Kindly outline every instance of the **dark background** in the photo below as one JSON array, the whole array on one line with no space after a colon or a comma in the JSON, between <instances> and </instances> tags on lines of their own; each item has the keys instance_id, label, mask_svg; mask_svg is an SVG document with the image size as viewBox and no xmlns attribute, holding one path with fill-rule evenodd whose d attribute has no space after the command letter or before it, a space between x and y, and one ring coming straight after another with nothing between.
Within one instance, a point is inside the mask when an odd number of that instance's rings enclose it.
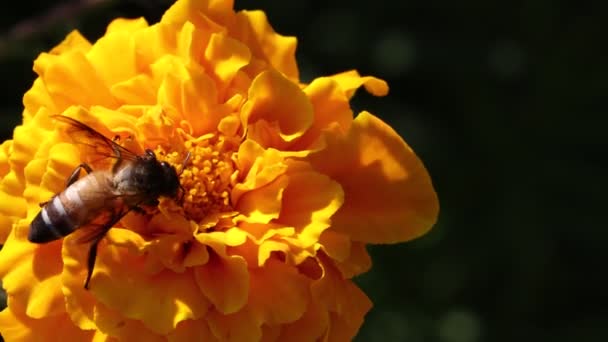
<instances>
[{"instance_id":1,"label":"dark background","mask_svg":"<svg viewBox=\"0 0 608 342\"><path fill-rule=\"evenodd\" d=\"M457 342L496 341L608 341L608 283L605 279L608 235L603 219L606 200L606 102L608 74L608 54L604 51L608 29L607 2L546 1L416 0L334 1L237 1L237 8L264 9L277 32L299 37L298 59L303 81L353 68L386 79L392 89L387 98L374 98L360 91L352 104L356 111L368 109L395 127L421 157L431 174L442 205L439 222L431 233L407 244L370 247L375 266L370 272L356 279L375 303L356 341L434 341ZM33 82L32 62L38 53L48 50L75 27L92 41L100 37L111 18L145 16L151 24L158 20L171 1L161 0L86 1L21 1L4 7L0 15L0 137L7 139L20 119L22 95Z\"/></svg>"}]
</instances>

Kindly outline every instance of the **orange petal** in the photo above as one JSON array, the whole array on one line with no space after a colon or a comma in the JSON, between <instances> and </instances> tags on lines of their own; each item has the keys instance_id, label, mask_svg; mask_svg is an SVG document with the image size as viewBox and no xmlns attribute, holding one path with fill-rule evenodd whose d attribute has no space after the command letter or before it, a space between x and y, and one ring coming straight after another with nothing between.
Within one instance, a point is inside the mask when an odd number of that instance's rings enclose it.
<instances>
[{"instance_id":1,"label":"orange petal","mask_svg":"<svg viewBox=\"0 0 608 342\"><path fill-rule=\"evenodd\" d=\"M9 307L5 308L0 314L0 330L5 341L46 341L50 342L77 341L92 341L97 342L108 341L106 336L98 332L80 330L78 327L73 324L68 315L64 313L59 315L45 316L38 319L32 318L13 306L9 301Z\"/></svg>"},{"instance_id":2,"label":"orange petal","mask_svg":"<svg viewBox=\"0 0 608 342\"><path fill-rule=\"evenodd\" d=\"M207 323L206 319L201 319L197 320L188 320L180 322L174 331L173 331L167 335L167 342L181 342L185 341L192 342L221 342L213 334L210 329Z\"/></svg>"},{"instance_id":3,"label":"orange petal","mask_svg":"<svg viewBox=\"0 0 608 342\"><path fill-rule=\"evenodd\" d=\"M54 193L58 193L64 190L66 180L80 162L79 151L75 145L67 143L58 143L49 149L48 161L46 162L45 169L42 169L38 166L31 168L32 164L31 162L26 169L26 178L30 184L35 185L39 184L45 189L47 189ZM37 181L36 171L42 171L44 172L38 183Z\"/></svg>"},{"instance_id":4,"label":"orange petal","mask_svg":"<svg viewBox=\"0 0 608 342\"><path fill-rule=\"evenodd\" d=\"M23 308L25 314L32 318L40 318L58 315L66 311L61 288L61 270L62 266L61 257L61 240L41 245L34 244L24 239L15 237L14 230L0 252L0 277L11 302Z\"/></svg>"},{"instance_id":5,"label":"orange petal","mask_svg":"<svg viewBox=\"0 0 608 342\"><path fill-rule=\"evenodd\" d=\"M44 53L39 56L34 63L34 70L45 82L46 88L56 105L58 110L62 112L70 106L77 104L86 108L96 105L101 105L110 108L116 108L117 104L110 93L109 89L91 64L81 52L77 51L70 51L57 56L53 56Z\"/></svg>"},{"instance_id":6,"label":"orange petal","mask_svg":"<svg viewBox=\"0 0 608 342\"><path fill-rule=\"evenodd\" d=\"M289 255L290 250L291 250L290 246L286 243L277 241L270 240L266 240L259 245L258 257L258 261L257 266L260 267L264 266L265 264L271 257L273 252L281 252L285 255Z\"/></svg>"},{"instance_id":7,"label":"orange petal","mask_svg":"<svg viewBox=\"0 0 608 342\"><path fill-rule=\"evenodd\" d=\"M282 327L282 330L278 341L302 342L315 341L320 341L322 337L328 328L329 322L329 313L316 302L312 301L309 305L304 315L298 320L292 323L287 324Z\"/></svg>"},{"instance_id":8,"label":"orange petal","mask_svg":"<svg viewBox=\"0 0 608 342\"><path fill-rule=\"evenodd\" d=\"M371 268L372 262L370 257L366 249L365 243L354 241L351 246L348 259L342 261L336 262L336 267L341 273L344 278L349 279L366 272Z\"/></svg>"},{"instance_id":9,"label":"orange petal","mask_svg":"<svg viewBox=\"0 0 608 342\"><path fill-rule=\"evenodd\" d=\"M234 16L233 7L233 0L184 0L176 2L166 11L161 20L161 23L166 23L181 24L188 21L194 23L198 27L206 27L204 23L211 20L215 20L219 23L224 23Z\"/></svg>"},{"instance_id":10,"label":"orange petal","mask_svg":"<svg viewBox=\"0 0 608 342\"><path fill-rule=\"evenodd\" d=\"M5 140L0 146L0 178L4 177L9 171L10 170L10 166L8 161L9 159L9 155L12 148L13 141L11 140Z\"/></svg>"},{"instance_id":11,"label":"orange petal","mask_svg":"<svg viewBox=\"0 0 608 342\"><path fill-rule=\"evenodd\" d=\"M253 341L258 341L261 339L262 333L260 325L252 311L246 307L238 312L231 314L225 315L215 311L211 311L207 316L207 321L212 332L217 339L221 341L228 342Z\"/></svg>"},{"instance_id":12,"label":"orange petal","mask_svg":"<svg viewBox=\"0 0 608 342\"><path fill-rule=\"evenodd\" d=\"M136 52L132 29L128 30L118 29L118 26L126 27L126 19L119 22L115 22L109 28L107 33L96 42L88 53L87 56L92 66L98 71L98 75L103 79L108 87L116 83L129 79L134 76L139 72L136 67ZM145 24L145 20L140 20L130 21L131 23L143 28Z\"/></svg>"},{"instance_id":13,"label":"orange petal","mask_svg":"<svg viewBox=\"0 0 608 342\"><path fill-rule=\"evenodd\" d=\"M309 279L299 273L295 268L279 261L270 258L266 263L264 267L251 269L250 274L251 284L250 291L249 306L257 319L262 322L269 325L277 325L296 321L304 315L309 298Z\"/></svg>"},{"instance_id":14,"label":"orange petal","mask_svg":"<svg viewBox=\"0 0 608 342\"><path fill-rule=\"evenodd\" d=\"M224 314L229 314L239 311L247 302L249 291L249 275L246 262L242 257L237 256L222 257L212 253L209 262L202 266L194 268L194 272L197 283L204 295L208 298L218 311Z\"/></svg>"},{"instance_id":15,"label":"orange petal","mask_svg":"<svg viewBox=\"0 0 608 342\"><path fill-rule=\"evenodd\" d=\"M148 24L145 18L142 17L138 18L131 19L123 18L118 18L113 20L108 26L106 30L106 35L117 32L123 32L131 34L135 33L139 31L148 27Z\"/></svg>"},{"instance_id":16,"label":"orange petal","mask_svg":"<svg viewBox=\"0 0 608 342\"><path fill-rule=\"evenodd\" d=\"M36 115L28 125L17 126L14 130L13 137L13 144L11 153L9 157L9 162L12 168L15 172L20 182L22 179L24 170L27 164L33 159L35 155L40 154L46 149L50 148L49 143L54 133L50 132L52 125L51 120L40 115Z\"/></svg>"},{"instance_id":17,"label":"orange petal","mask_svg":"<svg viewBox=\"0 0 608 342\"><path fill-rule=\"evenodd\" d=\"M353 120L353 115L348 98L343 90L335 80L326 77L316 79L303 90L309 98L314 108L314 120L313 124L302 137L301 136L295 144L289 148L293 150L301 150L314 148L314 145L321 136L322 131L333 124L337 124L343 132L347 132Z\"/></svg>"},{"instance_id":18,"label":"orange petal","mask_svg":"<svg viewBox=\"0 0 608 342\"><path fill-rule=\"evenodd\" d=\"M333 231L335 230L325 230L319 239L318 248L322 248L325 253L334 260L340 262L345 260L349 257L352 243L349 236Z\"/></svg>"},{"instance_id":19,"label":"orange petal","mask_svg":"<svg viewBox=\"0 0 608 342\"><path fill-rule=\"evenodd\" d=\"M295 53L297 42L296 37L289 37L278 35L269 24L265 13L261 11L242 11L237 14L236 26L231 29L231 33L246 44L252 51L253 55L257 58L261 59L275 68L292 81L299 82L299 73L295 57Z\"/></svg>"},{"instance_id":20,"label":"orange petal","mask_svg":"<svg viewBox=\"0 0 608 342\"><path fill-rule=\"evenodd\" d=\"M165 337L158 334L147 328L143 322L139 320L125 318L120 311L110 309L98 302L94 303L95 321L96 326L94 330L100 331L109 335L117 341L135 341L158 342L162 342L166 341Z\"/></svg>"},{"instance_id":21,"label":"orange petal","mask_svg":"<svg viewBox=\"0 0 608 342\"><path fill-rule=\"evenodd\" d=\"M288 182L287 177L280 176L270 183L261 187L245 193L239 200L235 207L248 223L268 223L272 220L278 218L281 211L281 207L283 194Z\"/></svg>"},{"instance_id":22,"label":"orange petal","mask_svg":"<svg viewBox=\"0 0 608 342\"><path fill-rule=\"evenodd\" d=\"M300 247L304 248L312 246L317 243L322 232L331 225L331 218L343 203L344 195L339 184L328 177L315 171L302 171L288 174L289 179L289 183L283 195L283 203L280 216L278 222L290 226L295 227L302 245Z\"/></svg>"},{"instance_id":23,"label":"orange petal","mask_svg":"<svg viewBox=\"0 0 608 342\"><path fill-rule=\"evenodd\" d=\"M77 245L69 246L70 235L66 240L66 248L64 248L64 264L63 281L67 290L66 297L72 301L86 303L92 293L99 302L111 309L119 312L126 318L142 321L147 328L158 334L166 334L174 329L179 322L188 319L196 319L203 316L207 310L209 303L201 296L192 272L176 273L168 270L164 270L154 275L149 275L144 271L145 255L141 256L135 255L127 249L103 242L100 244L95 268L95 272L90 284L90 295L82 288L83 276L86 271L86 254L87 250ZM123 229L113 231L114 236L121 232L126 237L130 235L138 235ZM135 291L125 291L126 288L138 289Z\"/></svg>"},{"instance_id":24,"label":"orange petal","mask_svg":"<svg viewBox=\"0 0 608 342\"><path fill-rule=\"evenodd\" d=\"M351 236L353 240L371 243L394 243L410 240L427 232L435 222L438 214L438 201L429 176L422 163L407 144L401 139L393 129L371 114L363 112L356 119L347 136L343 137L336 131L334 135L327 134L328 144L326 149L314 155L310 159L315 168L335 179L342 185L345 195L345 203L332 218L332 229Z\"/></svg>"},{"instance_id":25,"label":"orange petal","mask_svg":"<svg viewBox=\"0 0 608 342\"><path fill-rule=\"evenodd\" d=\"M237 207L241 196L248 191L262 187L272 182L285 172L287 166L284 162L280 152L274 149L263 149L257 142L250 140L245 140L241 145L237 154L238 158L237 163L241 175L244 179L235 185L231 194L231 200Z\"/></svg>"},{"instance_id":26,"label":"orange petal","mask_svg":"<svg viewBox=\"0 0 608 342\"><path fill-rule=\"evenodd\" d=\"M289 142L303 135L313 122L313 108L305 93L295 84L276 71L270 70L261 73L253 81L249 90L248 100L244 105L241 113L244 126L250 126L259 121L265 122L277 130L276 134L282 141ZM268 138L261 136L251 137L263 146L268 147L276 147L268 144L273 142L272 137Z\"/></svg>"},{"instance_id":27,"label":"orange petal","mask_svg":"<svg viewBox=\"0 0 608 342\"><path fill-rule=\"evenodd\" d=\"M251 54L247 46L235 39L231 38L224 34L215 33L211 35L203 57L206 64L210 66L208 72L212 74L215 78L218 86L219 93L224 94L226 90L241 69L250 62Z\"/></svg>"},{"instance_id":28,"label":"orange petal","mask_svg":"<svg viewBox=\"0 0 608 342\"><path fill-rule=\"evenodd\" d=\"M134 105L152 105L156 103L156 90L152 79L149 75L143 74L139 74L126 80L113 84L110 88L111 93L115 98L123 103L126 103Z\"/></svg>"},{"instance_id":29,"label":"orange petal","mask_svg":"<svg viewBox=\"0 0 608 342\"><path fill-rule=\"evenodd\" d=\"M331 79L339 83L344 92L349 99L355 94L355 92L359 87L364 86L368 92L376 96L385 96L388 92L388 86L386 82L375 77L369 76L361 77L357 71L353 70L331 76Z\"/></svg>"},{"instance_id":30,"label":"orange petal","mask_svg":"<svg viewBox=\"0 0 608 342\"><path fill-rule=\"evenodd\" d=\"M88 52L92 46L90 42L83 36L78 31L74 30L75 31L71 31L61 43L51 49L50 53L55 55L59 55L65 53L69 51L80 51L84 53Z\"/></svg>"},{"instance_id":31,"label":"orange petal","mask_svg":"<svg viewBox=\"0 0 608 342\"><path fill-rule=\"evenodd\" d=\"M368 297L350 280L343 279L339 272L332 266L330 261L322 257L323 276L312 283L311 290L314 298L330 311L330 326L328 334L328 341L342 341L351 340L356 334L363 322L364 315L371 309L372 304Z\"/></svg>"}]
</instances>

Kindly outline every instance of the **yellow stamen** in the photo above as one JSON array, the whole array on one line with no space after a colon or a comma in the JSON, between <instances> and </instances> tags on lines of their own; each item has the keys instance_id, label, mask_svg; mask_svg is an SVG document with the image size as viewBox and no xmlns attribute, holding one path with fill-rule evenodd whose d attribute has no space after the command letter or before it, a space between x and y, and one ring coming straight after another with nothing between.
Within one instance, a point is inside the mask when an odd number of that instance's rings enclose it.
<instances>
[{"instance_id":1,"label":"yellow stamen","mask_svg":"<svg viewBox=\"0 0 608 342\"><path fill-rule=\"evenodd\" d=\"M159 159L163 159L175 166L180 176L180 182L184 191L182 204L186 218L199 223L210 215L232 212L232 205L230 201L230 195L233 185L234 174L237 170L233 160L238 144L221 135L208 134L197 138L186 137L181 150L176 152L174 147L170 147L172 152L167 153L163 147L159 147L155 150ZM182 171L182 165L188 152L192 155Z\"/></svg>"}]
</instances>

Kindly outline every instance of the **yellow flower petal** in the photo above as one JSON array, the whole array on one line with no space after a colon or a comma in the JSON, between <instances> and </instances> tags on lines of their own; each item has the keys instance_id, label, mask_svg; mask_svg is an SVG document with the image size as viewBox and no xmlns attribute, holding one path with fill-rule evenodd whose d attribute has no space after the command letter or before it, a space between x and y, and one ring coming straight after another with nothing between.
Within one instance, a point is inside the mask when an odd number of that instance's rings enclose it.
<instances>
[{"instance_id":1,"label":"yellow flower petal","mask_svg":"<svg viewBox=\"0 0 608 342\"><path fill-rule=\"evenodd\" d=\"M305 277L298 273L296 269L279 261L273 259L269 259L263 268L251 269L250 274L251 283L250 294L256 294L249 297L249 305L253 313L259 321L270 325L274 325L294 322L303 316L309 299L308 284L309 280ZM280 301L275 299L280 297Z\"/></svg>"},{"instance_id":2,"label":"yellow flower petal","mask_svg":"<svg viewBox=\"0 0 608 342\"><path fill-rule=\"evenodd\" d=\"M277 341L303 342L314 341L320 341L322 336L325 334L329 324L329 316L328 311L320 307L318 303L313 301L309 305L304 315L298 320L292 323L287 324L283 326L281 333Z\"/></svg>"},{"instance_id":3,"label":"yellow flower petal","mask_svg":"<svg viewBox=\"0 0 608 342\"><path fill-rule=\"evenodd\" d=\"M165 337L158 334L146 327L142 321L134 319L127 319L122 315L120 311L110 309L100 303L95 303L94 307L95 317L95 330L100 331L112 337L113 340L118 341L131 341L162 342L166 341Z\"/></svg>"},{"instance_id":4,"label":"yellow flower petal","mask_svg":"<svg viewBox=\"0 0 608 342\"><path fill-rule=\"evenodd\" d=\"M13 307L12 303L9 300L9 307L5 308L0 314L0 330L5 341L43 341L47 342L80 341L92 341L97 342L108 341L107 337L102 334L97 332L81 330L72 324L67 314L62 314L42 317L38 319L30 317L18 309Z\"/></svg>"},{"instance_id":5,"label":"yellow flower petal","mask_svg":"<svg viewBox=\"0 0 608 342\"><path fill-rule=\"evenodd\" d=\"M331 225L331 219L334 214L340 207L345 199L340 185L325 175L312 171L289 174L289 183L283 195L283 202L280 215L278 221L288 226L295 227L299 234L298 238L301 243L300 247L304 248L312 246L318 241L321 233Z\"/></svg>"},{"instance_id":6,"label":"yellow flower petal","mask_svg":"<svg viewBox=\"0 0 608 342\"><path fill-rule=\"evenodd\" d=\"M353 114L350 108L349 100L344 91L336 81L328 77L323 77L314 80L303 90L311 102L314 112L314 121L312 125L302 137L300 137L294 145L289 147L292 150L303 150L323 147L318 140L321 136L322 131L329 128L333 124L338 125L343 132L347 132L353 120Z\"/></svg>"},{"instance_id":7,"label":"yellow flower petal","mask_svg":"<svg viewBox=\"0 0 608 342\"><path fill-rule=\"evenodd\" d=\"M32 318L40 318L54 316L65 312L65 306L61 290L61 240L42 245L36 245L15 237L15 233L13 232L0 252L0 275L5 290L11 301L22 306L25 314Z\"/></svg>"},{"instance_id":8,"label":"yellow flower petal","mask_svg":"<svg viewBox=\"0 0 608 342\"><path fill-rule=\"evenodd\" d=\"M284 256L289 255L290 247L287 243L283 242L268 240L263 242L259 245L258 260L257 265L260 267L264 266L267 260L269 260L274 252L282 252Z\"/></svg>"},{"instance_id":9,"label":"yellow flower petal","mask_svg":"<svg viewBox=\"0 0 608 342\"><path fill-rule=\"evenodd\" d=\"M247 46L236 40L224 34L215 33L211 35L208 45L204 53L204 61L208 65L212 75L216 77L219 93L224 94L240 70L250 62L251 54Z\"/></svg>"},{"instance_id":10,"label":"yellow flower petal","mask_svg":"<svg viewBox=\"0 0 608 342\"><path fill-rule=\"evenodd\" d=\"M167 335L167 342L181 342L185 341L192 342L221 342L211 331L205 319L200 319L198 320L187 320L180 322L174 331Z\"/></svg>"},{"instance_id":11,"label":"yellow flower petal","mask_svg":"<svg viewBox=\"0 0 608 342\"><path fill-rule=\"evenodd\" d=\"M246 217L247 222L252 223L268 223L272 220L278 218L281 211L283 193L287 185L288 181L287 177L279 177L272 182L254 190L247 192L242 196L240 198L236 208L242 215Z\"/></svg>"},{"instance_id":12,"label":"yellow flower petal","mask_svg":"<svg viewBox=\"0 0 608 342\"><path fill-rule=\"evenodd\" d=\"M353 70L330 76L334 81L338 82L348 98L352 98L359 87L364 86L367 91L376 96L385 96L388 92L388 86L386 82L378 78L369 76L361 77L357 71Z\"/></svg>"},{"instance_id":13,"label":"yellow flower petal","mask_svg":"<svg viewBox=\"0 0 608 342\"><path fill-rule=\"evenodd\" d=\"M246 306L245 308L236 313L224 315L212 310L207 317L207 321L212 332L219 341L228 342L255 341L259 341L262 336L261 324L260 324L252 312Z\"/></svg>"},{"instance_id":14,"label":"yellow flower petal","mask_svg":"<svg viewBox=\"0 0 608 342\"><path fill-rule=\"evenodd\" d=\"M104 81L107 86L130 79L138 73L136 62L136 55L135 44L133 38L133 28L138 27L143 28L142 22L137 20L129 25L123 20L110 25L107 33L96 42L87 54L87 57L93 67ZM131 29L125 29L130 26Z\"/></svg>"},{"instance_id":15,"label":"yellow flower petal","mask_svg":"<svg viewBox=\"0 0 608 342\"><path fill-rule=\"evenodd\" d=\"M139 31L148 27L148 23L146 22L145 18L141 17L141 18L130 19L120 18L114 19L108 26L106 30L106 34L119 33L126 33L133 34Z\"/></svg>"},{"instance_id":16,"label":"yellow flower petal","mask_svg":"<svg viewBox=\"0 0 608 342\"><path fill-rule=\"evenodd\" d=\"M328 341L344 341L351 340L355 335L362 324L364 315L371 309L372 304L368 297L355 285L349 280L343 279L339 272L334 268L328 260L322 257L323 276L319 279L312 282L311 289L313 296L323 303L330 312L330 319L329 330L326 337Z\"/></svg>"},{"instance_id":17,"label":"yellow flower petal","mask_svg":"<svg viewBox=\"0 0 608 342\"><path fill-rule=\"evenodd\" d=\"M166 11L161 20L161 23L166 23L181 24L188 21L195 23L197 27L210 28L203 24L215 19L216 25L225 24L234 16L232 0L184 0L177 2Z\"/></svg>"},{"instance_id":18,"label":"yellow flower petal","mask_svg":"<svg viewBox=\"0 0 608 342\"><path fill-rule=\"evenodd\" d=\"M83 54L79 51L69 51L57 56L53 56L46 54L41 54L34 63L34 70L44 81L48 92L53 98L57 110L61 112L74 104L78 104L84 107L89 107L95 105L102 105L109 108L116 108L117 104L101 77Z\"/></svg>"},{"instance_id":19,"label":"yellow flower petal","mask_svg":"<svg viewBox=\"0 0 608 342\"><path fill-rule=\"evenodd\" d=\"M5 140L0 146L0 178L4 177L10 170L9 159L9 155L12 148L13 141L11 140Z\"/></svg>"},{"instance_id":20,"label":"yellow flower petal","mask_svg":"<svg viewBox=\"0 0 608 342\"><path fill-rule=\"evenodd\" d=\"M247 302L249 291L249 273L247 269L247 264L243 258L239 256L221 257L213 253L208 263L202 266L195 268L194 272L197 283L203 293L211 302L215 307L216 310L224 314L230 314L239 311Z\"/></svg>"},{"instance_id":21,"label":"yellow flower petal","mask_svg":"<svg viewBox=\"0 0 608 342\"><path fill-rule=\"evenodd\" d=\"M345 203L332 219L332 229L350 235L354 240L372 243L392 243L410 240L427 232L435 222L438 212L438 202L429 176L423 165L406 143L387 125L371 114L363 112L356 118L348 135L342 138L333 135L326 149L311 157L311 162L324 173L335 179L342 185L345 195Z\"/></svg>"},{"instance_id":22,"label":"yellow flower petal","mask_svg":"<svg viewBox=\"0 0 608 342\"><path fill-rule=\"evenodd\" d=\"M119 101L135 105L151 105L156 103L156 88L154 87L154 83L151 77L145 74L140 74L123 81L113 84L110 88L111 94Z\"/></svg>"},{"instance_id":23,"label":"yellow flower petal","mask_svg":"<svg viewBox=\"0 0 608 342\"><path fill-rule=\"evenodd\" d=\"M251 140L245 140L239 148L237 164L244 180L234 186L231 195L231 199L235 206L239 206L239 201L241 196L248 191L262 187L272 182L278 177L286 171L287 165L282 161L284 159L278 151L274 149L264 149L258 144Z\"/></svg>"},{"instance_id":24,"label":"yellow flower petal","mask_svg":"<svg viewBox=\"0 0 608 342\"><path fill-rule=\"evenodd\" d=\"M167 270L162 271L154 275L148 275L142 270L145 256L137 256L122 248L102 242L99 247L94 276L91 278L90 292L94 294L96 299L111 309L119 312L126 318L141 320L147 328L159 334L166 334L173 330L179 322L188 319L196 319L203 316L207 310L208 302L200 295L192 272L177 273ZM86 265L86 249L79 245L69 246L70 237L66 238L66 246L64 250L64 266L63 281L69 292L66 296L74 296L74 300L85 303L90 295L82 287ZM95 316L93 320L99 319Z\"/></svg>"},{"instance_id":25,"label":"yellow flower petal","mask_svg":"<svg viewBox=\"0 0 608 342\"><path fill-rule=\"evenodd\" d=\"M232 33L252 50L252 54L257 58L261 59L279 71L292 81L299 82L299 73L295 57L295 52L297 41L295 37L287 37L277 34L270 25L264 12L260 11L242 11L237 14L236 26L232 29Z\"/></svg>"},{"instance_id":26,"label":"yellow flower petal","mask_svg":"<svg viewBox=\"0 0 608 342\"><path fill-rule=\"evenodd\" d=\"M62 42L53 48L50 52L51 54L58 55L65 53L69 51L79 51L85 53L89 51L92 46L90 42L85 38L77 31L71 31Z\"/></svg>"},{"instance_id":27,"label":"yellow flower petal","mask_svg":"<svg viewBox=\"0 0 608 342\"><path fill-rule=\"evenodd\" d=\"M243 124L251 129L255 123L263 122L273 128L273 132L249 132L249 137L265 147L280 147L281 141L289 142L303 135L313 122L313 108L305 93L294 83L290 81L276 71L265 71L254 79L249 90L248 100L244 105L242 111ZM276 136L265 136L263 133L276 134Z\"/></svg>"}]
</instances>

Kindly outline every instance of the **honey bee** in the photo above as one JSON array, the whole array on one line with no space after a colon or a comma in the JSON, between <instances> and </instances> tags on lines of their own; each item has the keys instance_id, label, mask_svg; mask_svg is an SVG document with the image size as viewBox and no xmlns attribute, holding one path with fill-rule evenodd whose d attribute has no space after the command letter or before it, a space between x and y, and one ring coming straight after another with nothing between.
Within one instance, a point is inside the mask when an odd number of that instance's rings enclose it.
<instances>
[{"instance_id":1,"label":"honey bee","mask_svg":"<svg viewBox=\"0 0 608 342\"><path fill-rule=\"evenodd\" d=\"M83 144L104 160L110 160L111 170L93 170L89 164L83 163L77 166L67 180L65 189L51 198L48 202L41 203L41 210L31 223L28 238L32 243L45 243L62 238L79 229L83 230L81 236L77 238L77 243L90 243L87 262L88 272L83 288L88 289L97 255L97 246L106 233L130 211L145 213L144 206L158 206L158 198L162 196L177 199L181 186L176 168L164 161L158 161L153 150L146 149L143 155L136 154L116 143L116 139L111 140L87 125L72 118L60 115L53 118L69 125L67 132L76 143ZM182 166L182 171L189 157L188 154ZM80 178L83 169L87 174Z\"/></svg>"}]
</instances>

